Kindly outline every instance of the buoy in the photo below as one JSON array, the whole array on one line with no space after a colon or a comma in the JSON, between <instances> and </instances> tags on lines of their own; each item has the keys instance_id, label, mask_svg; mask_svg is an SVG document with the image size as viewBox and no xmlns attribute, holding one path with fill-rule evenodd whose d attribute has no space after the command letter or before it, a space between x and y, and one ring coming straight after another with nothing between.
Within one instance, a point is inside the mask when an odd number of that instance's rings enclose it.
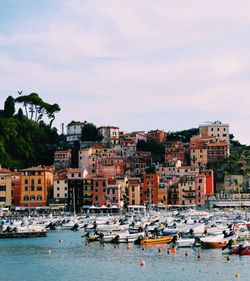
<instances>
[{"instance_id":1,"label":"buoy","mask_svg":"<svg viewBox=\"0 0 250 281\"><path fill-rule=\"evenodd\" d=\"M185 255L187 258L188 255L188 251L185 251Z\"/></svg>"},{"instance_id":2,"label":"buoy","mask_svg":"<svg viewBox=\"0 0 250 281\"><path fill-rule=\"evenodd\" d=\"M168 248L167 250L167 254L170 254L170 249Z\"/></svg>"},{"instance_id":3,"label":"buoy","mask_svg":"<svg viewBox=\"0 0 250 281\"><path fill-rule=\"evenodd\" d=\"M145 262L144 259L141 258L140 261L140 265L141 267L145 266Z\"/></svg>"},{"instance_id":4,"label":"buoy","mask_svg":"<svg viewBox=\"0 0 250 281\"><path fill-rule=\"evenodd\" d=\"M235 278L240 278L240 273L236 273L235 276Z\"/></svg>"},{"instance_id":5,"label":"buoy","mask_svg":"<svg viewBox=\"0 0 250 281\"><path fill-rule=\"evenodd\" d=\"M48 253L51 254L51 250L48 250Z\"/></svg>"},{"instance_id":6,"label":"buoy","mask_svg":"<svg viewBox=\"0 0 250 281\"><path fill-rule=\"evenodd\" d=\"M199 252L197 256L198 259L202 258L201 257L201 253Z\"/></svg>"},{"instance_id":7,"label":"buoy","mask_svg":"<svg viewBox=\"0 0 250 281\"><path fill-rule=\"evenodd\" d=\"M172 253L175 254L177 253L177 250L174 246L172 249Z\"/></svg>"},{"instance_id":8,"label":"buoy","mask_svg":"<svg viewBox=\"0 0 250 281\"><path fill-rule=\"evenodd\" d=\"M63 239L59 239L60 244L62 241L63 243Z\"/></svg>"},{"instance_id":9,"label":"buoy","mask_svg":"<svg viewBox=\"0 0 250 281\"><path fill-rule=\"evenodd\" d=\"M130 244L127 244L127 250L130 251L131 247L130 248Z\"/></svg>"},{"instance_id":10,"label":"buoy","mask_svg":"<svg viewBox=\"0 0 250 281\"><path fill-rule=\"evenodd\" d=\"M231 258L229 254L227 257L227 261L230 261Z\"/></svg>"}]
</instances>

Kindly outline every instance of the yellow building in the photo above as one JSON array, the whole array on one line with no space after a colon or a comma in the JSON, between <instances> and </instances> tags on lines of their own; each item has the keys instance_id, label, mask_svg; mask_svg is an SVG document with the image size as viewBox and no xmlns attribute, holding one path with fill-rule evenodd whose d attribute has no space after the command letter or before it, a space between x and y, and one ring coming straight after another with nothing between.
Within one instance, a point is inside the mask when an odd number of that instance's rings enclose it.
<instances>
[{"instance_id":1,"label":"yellow building","mask_svg":"<svg viewBox=\"0 0 250 281\"><path fill-rule=\"evenodd\" d=\"M0 168L0 207L10 207L11 205L11 182L12 172L7 169L4 169Z\"/></svg>"},{"instance_id":2,"label":"yellow building","mask_svg":"<svg viewBox=\"0 0 250 281\"><path fill-rule=\"evenodd\" d=\"M127 193L128 197L129 205L140 205L140 201L141 201L140 195L141 179L139 178L128 178L127 183Z\"/></svg>"},{"instance_id":3,"label":"yellow building","mask_svg":"<svg viewBox=\"0 0 250 281\"><path fill-rule=\"evenodd\" d=\"M51 167L46 167L38 166L20 170L21 193L20 196L20 206L35 207L42 206L46 206L48 199L53 197L53 171Z\"/></svg>"}]
</instances>

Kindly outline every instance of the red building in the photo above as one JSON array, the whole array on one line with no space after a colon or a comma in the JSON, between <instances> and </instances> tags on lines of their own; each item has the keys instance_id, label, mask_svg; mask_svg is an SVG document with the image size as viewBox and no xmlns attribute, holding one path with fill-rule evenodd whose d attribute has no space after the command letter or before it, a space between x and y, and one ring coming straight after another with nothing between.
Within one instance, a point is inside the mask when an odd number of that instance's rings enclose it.
<instances>
[{"instance_id":1,"label":"red building","mask_svg":"<svg viewBox=\"0 0 250 281\"><path fill-rule=\"evenodd\" d=\"M142 200L145 205L145 203L154 204L158 204L159 202L159 195L158 197L159 189L159 175L157 174L145 174L144 177L144 182L143 189Z\"/></svg>"},{"instance_id":2,"label":"red building","mask_svg":"<svg viewBox=\"0 0 250 281\"><path fill-rule=\"evenodd\" d=\"M148 141L152 140L160 143L164 142L166 138L166 133L164 131L157 129L155 130L149 131L147 135L147 137Z\"/></svg>"},{"instance_id":3,"label":"red building","mask_svg":"<svg viewBox=\"0 0 250 281\"><path fill-rule=\"evenodd\" d=\"M92 201L94 205L101 207L102 205L106 205L107 201L106 196L107 180L106 178L101 176L98 176L93 178L93 186L94 188Z\"/></svg>"},{"instance_id":4,"label":"red building","mask_svg":"<svg viewBox=\"0 0 250 281\"><path fill-rule=\"evenodd\" d=\"M17 173L13 173L12 176L12 192L11 190L12 196L12 205L16 206L20 206L21 192L21 184L20 175Z\"/></svg>"},{"instance_id":5,"label":"red building","mask_svg":"<svg viewBox=\"0 0 250 281\"><path fill-rule=\"evenodd\" d=\"M213 170L203 170L202 173L204 173L206 177L206 183L205 196L213 196L214 194L214 177Z\"/></svg>"}]
</instances>

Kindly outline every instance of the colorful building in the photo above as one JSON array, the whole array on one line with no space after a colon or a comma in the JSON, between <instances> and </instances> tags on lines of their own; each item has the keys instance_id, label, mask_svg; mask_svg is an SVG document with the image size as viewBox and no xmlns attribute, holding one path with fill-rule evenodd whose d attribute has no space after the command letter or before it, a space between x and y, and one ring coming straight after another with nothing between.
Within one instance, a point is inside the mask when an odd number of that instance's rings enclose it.
<instances>
[{"instance_id":1,"label":"colorful building","mask_svg":"<svg viewBox=\"0 0 250 281\"><path fill-rule=\"evenodd\" d=\"M51 167L38 166L20 170L20 181L21 189L20 198L21 196L20 202L20 206L31 207L35 207L46 206L49 199L53 197L53 171Z\"/></svg>"},{"instance_id":2,"label":"colorful building","mask_svg":"<svg viewBox=\"0 0 250 281\"><path fill-rule=\"evenodd\" d=\"M55 170L58 170L70 168L71 164L71 150L59 150L55 152L54 157L54 162Z\"/></svg>"},{"instance_id":3,"label":"colorful building","mask_svg":"<svg viewBox=\"0 0 250 281\"><path fill-rule=\"evenodd\" d=\"M141 200L140 196L141 188L141 179L138 177L132 177L127 179L127 186L126 191L128 199L128 204L131 205L140 205Z\"/></svg>"},{"instance_id":4,"label":"colorful building","mask_svg":"<svg viewBox=\"0 0 250 281\"><path fill-rule=\"evenodd\" d=\"M163 143L166 139L166 133L164 131L157 129L155 130L149 131L147 135L147 140L150 141L151 141L151 140L159 143Z\"/></svg>"},{"instance_id":5,"label":"colorful building","mask_svg":"<svg viewBox=\"0 0 250 281\"><path fill-rule=\"evenodd\" d=\"M158 194L159 190L159 175L155 174L146 174L144 175L143 190L143 195L142 199L145 205L146 204L158 204L159 202Z\"/></svg>"},{"instance_id":6,"label":"colorful building","mask_svg":"<svg viewBox=\"0 0 250 281\"><path fill-rule=\"evenodd\" d=\"M11 207L12 200L11 196L12 184L12 175L13 173L8 169L0 168L0 207Z\"/></svg>"}]
</instances>

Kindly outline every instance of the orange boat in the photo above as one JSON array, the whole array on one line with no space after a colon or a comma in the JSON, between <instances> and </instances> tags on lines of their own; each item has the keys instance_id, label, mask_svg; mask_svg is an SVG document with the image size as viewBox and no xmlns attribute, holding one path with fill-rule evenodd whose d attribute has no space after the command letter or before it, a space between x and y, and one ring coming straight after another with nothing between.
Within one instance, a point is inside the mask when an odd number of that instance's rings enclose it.
<instances>
[{"instance_id":1,"label":"orange boat","mask_svg":"<svg viewBox=\"0 0 250 281\"><path fill-rule=\"evenodd\" d=\"M171 242L173 238L173 236L162 236L164 237L156 238L152 238L144 239L140 241L140 245L146 246L153 245L162 244L166 244L171 243Z\"/></svg>"},{"instance_id":2,"label":"orange boat","mask_svg":"<svg viewBox=\"0 0 250 281\"><path fill-rule=\"evenodd\" d=\"M236 243L238 235L236 234L233 235L225 238L224 239L224 235L208 236L200 239L201 247L208 249L211 248L224 248L230 243L231 245Z\"/></svg>"}]
</instances>

